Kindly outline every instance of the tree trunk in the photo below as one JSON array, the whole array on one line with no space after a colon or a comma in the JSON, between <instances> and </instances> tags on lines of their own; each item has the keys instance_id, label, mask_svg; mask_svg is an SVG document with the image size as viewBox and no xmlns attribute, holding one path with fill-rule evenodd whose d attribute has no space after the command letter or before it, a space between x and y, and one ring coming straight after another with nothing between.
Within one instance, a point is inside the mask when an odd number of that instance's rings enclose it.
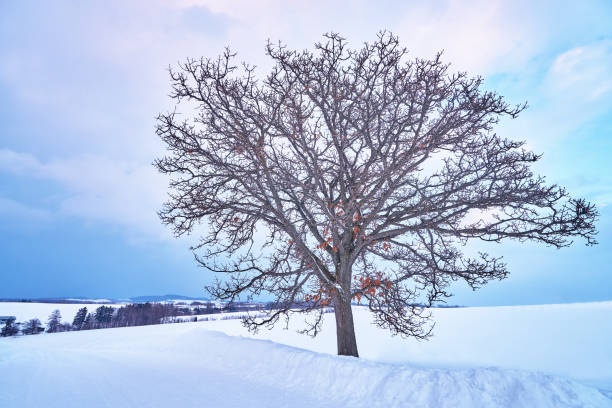
<instances>
[{"instance_id":1,"label":"tree trunk","mask_svg":"<svg viewBox=\"0 0 612 408\"><path fill-rule=\"evenodd\" d=\"M336 296L334 307L337 332L337 354L340 355L359 357L357 347L350 299L346 300L341 296Z\"/></svg>"}]
</instances>

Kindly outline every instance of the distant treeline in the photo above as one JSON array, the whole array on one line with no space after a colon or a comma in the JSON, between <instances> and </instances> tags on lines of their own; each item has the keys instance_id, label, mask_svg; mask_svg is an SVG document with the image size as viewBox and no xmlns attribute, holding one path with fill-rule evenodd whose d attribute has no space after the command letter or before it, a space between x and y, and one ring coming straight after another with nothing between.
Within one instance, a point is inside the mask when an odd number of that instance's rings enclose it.
<instances>
[{"instance_id":1,"label":"distant treeline","mask_svg":"<svg viewBox=\"0 0 612 408\"><path fill-rule=\"evenodd\" d=\"M59 310L55 310L49 317L45 328L37 317L26 322L17 323L13 317L9 318L0 332L0 337L15 336L20 334L31 335L46 332L50 333L107 328L126 327L192 321L209 321L207 317L197 317L197 315L207 315L228 312L250 312L270 309L274 305L261 303L244 303L238 302L227 305L219 305L213 302L192 302L190 306L185 306L169 303L147 303L131 303L120 307L101 305L91 312L85 307L80 308L76 314L72 323L60 321L62 317ZM247 315L226 315L220 320L242 318ZM433 307L446 308L453 308L462 306L441 304ZM305 304L295 304L296 308L305 307ZM333 308L324 312L332 312Z\"/></svg>"},{"instance_id":2,"label":"distant treeline","mask_svg":"<svg viewBox=\"0 0 612 408\"><path fill-rule=\"evenodd\" d=\"M109 306L99 306L94 313L89 313L86 307L81 308L76 314L72 324L72 330L82 330L117 327L124 327L148 325L161 323L162 319L171 316L180 316L191 314L191 310L188 308L177 307L172 304L154 303L145 303L141 304L130 304L117 308Z\"/></svg>"},{"instance_id":3,"label":"distant treeline","mask_svg":"<svg viewBox=\"0 0 612 408\"><path fill-rule=\"evenodd\" d=\"M265 309L267 304L237 303L229 305L218 305L212 302L193 302L191 307L179 306L169 303L147 303L128 304L120 307L102 305L90 312L87 307L80 308L76 314L72 323L61 321L62 317L59 310L55 310L49 317L45 329L39 319L32 319L26 322L17 323L14 318L9 318L0 332L0 336L30 335L45 332L51 333L105 328L137 326L189 321L197 321L197 315L228 312L255 311ZM185 318L189 315L193 318Z\"/></svg>"}]
</instances>

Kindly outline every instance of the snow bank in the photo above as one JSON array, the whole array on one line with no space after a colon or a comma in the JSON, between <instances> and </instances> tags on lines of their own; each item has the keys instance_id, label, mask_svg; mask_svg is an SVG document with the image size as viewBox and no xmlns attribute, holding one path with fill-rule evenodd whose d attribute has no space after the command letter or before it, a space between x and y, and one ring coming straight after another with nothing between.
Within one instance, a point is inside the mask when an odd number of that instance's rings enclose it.
<instances>
[{"instance_id":1,"label":"snow bank","mask_svg":"<svg viewBox=\"0 0 612 408\"><path fill-rule=\"evenodd\" d=\"M476 307L445 309L432 309L435 325L432 339L422 342L390 336L388 332L371 325L371 316L365 307L354 308L358 348L362 358L379 362L404 363L428 367L450 367L459 368L498 367L541 372L574 379L586 384L612 392L612 302L600 302L551 305L496 307ZM288 331L278 327L270 331L263 329L254 337L237 321L222 321L206 322L207 327L233 335L240 335L265 339L314 351L332 354L336 353L334 315L326 315L322 333L314 339L295 333L302 320L296 316Z\"/></svg>"},{"instance_id":2,"label":"snow bank","mask_svg":"<svg viewBox=\"0 0 612 408\"><path fill-rule=\"evenodd\" d=\"M267 341L234 337L208 330L206 322L61 333L50 335L0 339L0 365L2 372L11 374L0 376L0 407L93 407L255 407L419 407L454 408L473 407L612 407L612 401L595 389L570 380L548 375L520 371L489 368L463 369L421 368L405 364L390 364L317 353Z\"/></svg>"}]
</instances>

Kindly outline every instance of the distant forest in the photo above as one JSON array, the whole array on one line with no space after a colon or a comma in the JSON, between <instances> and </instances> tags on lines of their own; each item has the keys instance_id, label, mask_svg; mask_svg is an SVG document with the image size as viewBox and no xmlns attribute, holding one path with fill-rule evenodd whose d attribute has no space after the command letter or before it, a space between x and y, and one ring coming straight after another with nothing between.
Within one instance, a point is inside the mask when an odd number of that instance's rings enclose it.
<instances>
[{"instance_id":1,"label":"distant forest","mask_svg":"<svg viewBox=\"0 0 612 408\"><path fill-rule=\"evenodd\" d=\"M44 328L39 319L35 318L25 322L17 323L12 316L7 319L4 326L0 332L0 336L32 335L44 332L50 333L107 328L138 326L177 322L198 321L197 315L206 315L219 313L255 311L265 309L269 306L264 303L236 303L220 306L212 302L192 302L189 306L166 303L131 303L120 307L115 307L104 305L99 306L91 313L86 306L79 309L71 323L62 321L60 310L52 311ZM184 316L191 316L192 318L186 320Z\"/></svg>"}]
</instances>

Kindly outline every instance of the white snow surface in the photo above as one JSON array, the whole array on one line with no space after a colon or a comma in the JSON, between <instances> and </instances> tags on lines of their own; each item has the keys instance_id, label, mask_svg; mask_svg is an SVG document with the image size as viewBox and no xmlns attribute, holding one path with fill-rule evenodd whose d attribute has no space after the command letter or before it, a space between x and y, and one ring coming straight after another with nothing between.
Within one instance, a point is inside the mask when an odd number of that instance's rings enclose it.
<instances>
[{"instance_id":1,"label":"white snow surface","mask_svg":"<svg viewBox=\"0 0 612 408\"><path fill-rule=\"evenodd\" d=\"M109 299L102 298L98 299L82 298L68 298L65 300L69 301L87 303L95 303L93 304L100 303L104 303L102 304L108 303L112 303L113 301Z\"/></svg>"},{"instance_id":2,"label":"white snow surface","mask_svg":"<svg viewBox=\"0 0 612 408\"><path fill-rule=\"evenodd\" d=\"M315 340L282 329L262 330L259 335L276 341L247 338L218 332L247 335L239 321L232 320L83 331L0 339L0 407L293 407L499 407L612 407L612 400L597 389L612 390L611 302L583 304L482 308L435 309L436 335L427 343L393 337L369 325L370 316L364 308L356 308L355 320L361 359L335 356L335 337L332 314L326 316L323 333ZM279 342L301 346L296 348Z\"/></svg>"},{"instance_id":3,"label":"white snow surface","mask_svg":"<svg viewBox=\"0 0 612 408\"><path fill-rule=\"evenodd\" d=\"M570 378L612 392L612 301L583 303L519 306L489 307L439 308L431 309L435 323L432 337L426 342L394 336L372 325L370 312L364 307L354 307L355 329L360 356L365 359L396 364L405 363L427 367L456 368L499 367L542 372ZM261 329L254 337L236 320L222 320L207 322L209 328L233 335L249 336L316 351L332 354L336 353L335 322L333 314L328 314L324 322L322 334L313 339L295 332L303 319L296 315L288 331L278 326L271 330Z\"/></svg>"}]
</instances>

